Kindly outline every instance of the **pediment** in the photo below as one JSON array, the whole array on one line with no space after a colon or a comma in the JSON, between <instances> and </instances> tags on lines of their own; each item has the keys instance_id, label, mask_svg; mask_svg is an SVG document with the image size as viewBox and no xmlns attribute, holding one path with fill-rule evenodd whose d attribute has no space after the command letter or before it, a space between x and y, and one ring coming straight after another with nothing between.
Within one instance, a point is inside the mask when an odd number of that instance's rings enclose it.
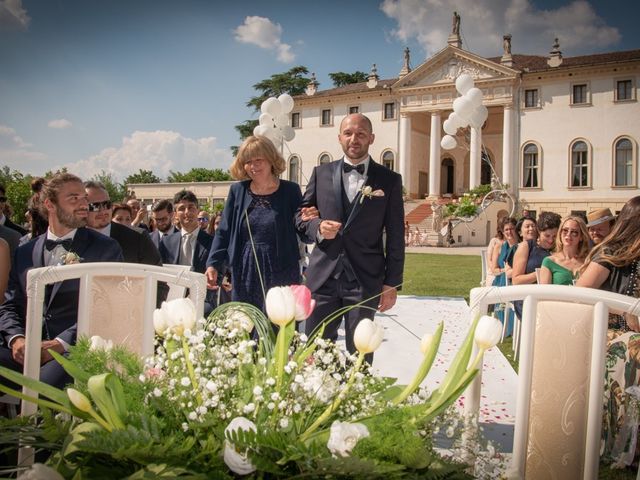
<instances>
[{"instance_id":1,"label":"pediment","mask_svg":"<svg viewBox=\"0 0 640 480\"><path fill-rule=\"evenodd\" d=\"M496 63L474 54L454 47L448 46L395 83L392 87L393 89L414 88L451 85L460 74L465 73L470 75L476 80L490 80L511 79L517 76L518 71Z\"/></svg>"}]
</instances>

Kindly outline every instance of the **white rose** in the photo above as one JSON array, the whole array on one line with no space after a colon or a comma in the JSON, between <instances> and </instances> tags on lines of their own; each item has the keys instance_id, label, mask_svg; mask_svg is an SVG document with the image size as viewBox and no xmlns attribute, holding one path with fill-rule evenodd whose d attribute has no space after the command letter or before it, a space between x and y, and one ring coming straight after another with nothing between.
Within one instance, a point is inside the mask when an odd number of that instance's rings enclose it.
<instances>
[{"instance_id":1,"label":"white rose","mask_svg":"<svg viewBox=\"0 0 640 480\"><path fill-rule=\"evenodd\" d=\"M239 475L247 475L255 471L256 467L249 461L246 452L242 453L238 452L233 444L229 440L225 440L225 445L223 457L225 463L229 468L230 470ZM236 431L240 429L244 431L256 431L256 427L254 423L244 417L235 417L225 429L225 435L229 432Z\"/></svg>"},{"instance_id":2,"label":"white rose","mask_svg":"<svg viewBox=\"0 0 640 480\"><path fill-rule=\"evenodd\" d=\"M366 426L360 423L353 423L334 421L331 426L329 439L327 443L327 447L333 455L339 455L343 457L349 456L349 455L360 439L369 436L369 432Z\"/></svg>"},{"instance_id":3,"label":"white rose","mask_svg":"<svg viewBox=\"0 0 640 480\"><path fill-rule=\"evenodd\" d=\"M95 335L90 338L90 350L94 351L99 350L103 350L108 351L112 350L113 346L113 342L111 340L105 339L99 336Z\"/></svg>"}]
</instances>

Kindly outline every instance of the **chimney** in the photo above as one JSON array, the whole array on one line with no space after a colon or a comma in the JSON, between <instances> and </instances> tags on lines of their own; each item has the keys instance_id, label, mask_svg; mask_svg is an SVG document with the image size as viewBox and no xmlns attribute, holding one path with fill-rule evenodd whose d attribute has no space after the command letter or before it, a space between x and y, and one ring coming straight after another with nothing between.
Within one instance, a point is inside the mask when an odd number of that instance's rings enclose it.
<instances>
[{"instance_id":1,"label":"chimney","mask_svg":"<svg viewBox=\"0 0 640 480\"><path fill-rule=\"evenodd\" d=\"M319 84L316 79L315 75L316 74L312 72L310 81L307 86L305 91L306 95L311 96L312 96L317 92L317 88Z\"/></svg>"},{"instance_id":2,"label":"chimney","mask_svg":"<svg viewBox=\"0 0 640 480\"><path fill-rule=\"evenodd\" d=\"M376 64L373 64L369 76L368 75L367 87L371 89L376 87L378 83L379 77L377 74L377 71Z\"/></svg>"},{"instance_id":3,"label":"chimney","mask_svg":"<svg viewBox=\"0 0 640 480\"><path fill-rule=\"evenodd\" d=\"M411 72L410 61L410 51L408 47L405 47L404 52L404 61L403 66L400 72L399 73L399 78L401 78L405 76L409 73Z\"/></svg>"},{"instance_id":4,"label":"chimney","mask_svg":"<svg viewBox=\"0 0 640 480\"><path fill-rule=\"evenodd\" d=\"M558 38L555 38L554 44L549 57L547 60L547 64L551 67L557 67L561 65L563 61L562 54L559 48L560 48L559 42Z\"/></svg>"}]
</instances>

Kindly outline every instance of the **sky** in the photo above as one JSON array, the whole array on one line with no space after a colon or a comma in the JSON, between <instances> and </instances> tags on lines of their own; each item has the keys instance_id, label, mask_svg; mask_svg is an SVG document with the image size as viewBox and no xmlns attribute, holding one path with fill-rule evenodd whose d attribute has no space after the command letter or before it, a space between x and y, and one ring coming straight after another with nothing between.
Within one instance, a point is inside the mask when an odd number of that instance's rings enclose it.
<instances>
[{"instance_id":1,"label":"sky","mask_svg":"<svg viewBox=\"0 0 640 480\"><path fill-rule=\"evenodd\" d=\"M445 47L453 11L460 13L463 48L484 56L501 56L503 34L512 33L512 53L547 55L556 36L564 56L570 56L640 48L640 31L634 23L640 15L640 2L627 0L606 1L494 0L271 0L107 0L0 0L0 165L36 176L63 166L85 179L103 171L121 180L143 168L164 179L170 171L184 172L194 167L227 169L232 161L230 146L240 144L235 125L258 116L244 104L256 93L251 85L301 64L316 74L321 89L332 88L329 72L369 71L375 62L381 79L396 77L402 66L404 47L410 47L412 68Z\"/></svg>"}]
</instances>

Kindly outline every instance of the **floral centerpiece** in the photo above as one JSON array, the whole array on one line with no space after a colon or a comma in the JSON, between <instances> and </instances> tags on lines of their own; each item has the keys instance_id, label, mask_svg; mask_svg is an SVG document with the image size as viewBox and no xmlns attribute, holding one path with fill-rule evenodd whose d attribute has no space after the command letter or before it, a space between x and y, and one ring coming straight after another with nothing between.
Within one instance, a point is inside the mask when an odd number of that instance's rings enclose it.
<instances>
[{"instance_id":1,"label":"floral centerpiece","mask_svg":"<svg viewBox=\"0 0 640 480\"><path fill-rule=\"evenodd\" d=\"M321 337L322 329L308 338L295 331L296 320L305 319L314 307L308 288L301 286L271 288L266 297L267 316L248 304L230 303L218 307L208 319L197 319L194 306L187 298L167 302L153 315L157 335L156 353L143 361L126 350L101 339L80 339L67 358L52 353L74 379L74 384L62 391L0 367L1 376L38 392L40 409L35 417L1 421L0 444L42 447L51 452L44 465L37 465L36 470L53 469L59 477L38 478L232 478L239 475L254 478L467 478L462 465L439 457L431 446L430 422L458 397L474 376L483 352L498 342L501 325L493 318L483 316L475 334L479 351L476 359L470 359L477 318L440 387L425 398L415 394L435 359L444 324L421 342L422 361L410 385L395 385L393 379L374 377L363 357L377 349L382 340L382 326L370 320L360 321L354 338L358 353L351 356ZM0 390L25 399L21 393L0 385Z\"/></svg>"}]
</instances>

